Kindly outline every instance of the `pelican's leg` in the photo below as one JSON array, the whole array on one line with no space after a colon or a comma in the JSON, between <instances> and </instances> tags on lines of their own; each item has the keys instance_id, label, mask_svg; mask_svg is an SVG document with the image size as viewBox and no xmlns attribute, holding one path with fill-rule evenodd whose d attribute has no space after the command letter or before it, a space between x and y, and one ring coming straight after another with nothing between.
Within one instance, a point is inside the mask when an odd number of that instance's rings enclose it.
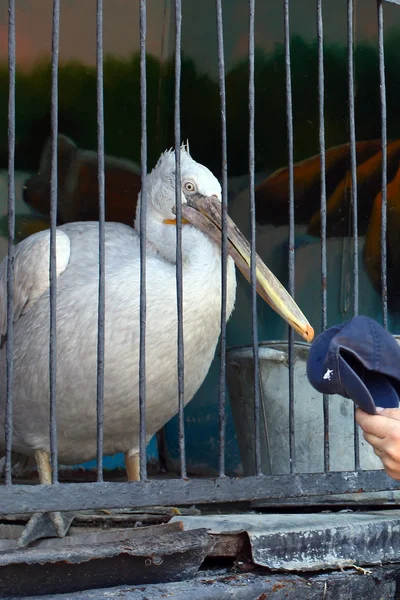
<instances>
[{"instance_id":1,"label":"pelican's leg","mask_svg":"<svg viewBox=\"0 0 400 600\"><path fill-rule=\"evenodd\" d=\"M140 481L140 456L139 452L129 450L124 452L125 463L128 481ZM166 511L172 511L173 514L177 515L181 515L181 511L175 507L165 508L167 507L153 507L160 511L160 513L164 513Z\"/></svg>"},{"instance_id":2,"label":"pelican's leg","mask_svg":"<svg viewBox=\"0 0 400 600\"><path fill-rule=\"evenodd\" d=\"M46 513L37 513L33 514L23 531L17 543L17 547L21 548L28 545L38 539L46 537L65 537L68 531L74 517L73 513L50 512ZM35 452L35 458L38 470L40 484L52 484L52 473L49 453L40 449Z\"/></svg>"},{"instance_id":3,"label":"pelican's leg","mask_svg":"<svg viewBox=\"0 0 400 600\"><path fill-rule=\"evenodd\" d=\"M128 481L140 481L140 454L131 450L127 450L124 454L126 470Z\"/></svg>"}]
</instances>

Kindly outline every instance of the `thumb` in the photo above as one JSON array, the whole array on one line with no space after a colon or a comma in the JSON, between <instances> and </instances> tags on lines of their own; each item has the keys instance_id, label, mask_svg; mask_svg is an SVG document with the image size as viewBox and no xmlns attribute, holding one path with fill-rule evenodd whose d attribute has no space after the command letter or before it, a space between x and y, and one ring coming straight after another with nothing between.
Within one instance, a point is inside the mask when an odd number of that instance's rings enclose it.
<instances>
[{"instance_id":1,"label":"thumb","mask_svg":"<svg viewBox=\"0 0 400 600\"><path fill-rule=\"evenodd\" d=\"M388 418L400 421L400 408L388 408L376 407L376 408L378 415Z\"/></svg>"}]
</instances>

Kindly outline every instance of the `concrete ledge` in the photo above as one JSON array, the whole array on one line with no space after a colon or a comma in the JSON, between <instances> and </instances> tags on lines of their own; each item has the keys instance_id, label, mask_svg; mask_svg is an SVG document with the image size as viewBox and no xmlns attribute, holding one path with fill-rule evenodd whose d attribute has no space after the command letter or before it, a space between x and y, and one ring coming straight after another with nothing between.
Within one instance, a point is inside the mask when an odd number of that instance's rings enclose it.
<instances>
[{"instance_id":1,"label":"concrete ledge","mask_svg":"<svg viewBox=\"0 0 400 600\"><path fill-rule=\"evenodd\" d=\"M272 570L291 571L314 571L339 568L352 565L377 565L391 563L400 563L400 511L396 510L357 512L350 511L307 514L247 514L173 517L172 521L178 520L182 522L185 530L203 528L215 536L229 535L246 532L250 540L252 559L255 564Z\"/></svg>"}]
</instances>

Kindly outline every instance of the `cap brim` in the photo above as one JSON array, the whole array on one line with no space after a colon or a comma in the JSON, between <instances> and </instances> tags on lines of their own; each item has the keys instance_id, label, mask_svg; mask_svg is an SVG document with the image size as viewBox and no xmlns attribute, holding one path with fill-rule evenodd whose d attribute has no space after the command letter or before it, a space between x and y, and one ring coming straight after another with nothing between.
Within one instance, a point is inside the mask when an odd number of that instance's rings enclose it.
<instances>
[{"instance_id":1,"label":"cap brim","mask_svg":"<svg viewBox=\"0 0 400 600\"><path fill-rule=\"evenodd\" d=\"M360 365L362 369L362 379L358 374L354 368L348 364L341 355L339 359L340 364L341 380L343 389L348 397L356 403L359 408L372 415L376 414L376 406L387 408L397 408L399 405L399 395L388 377L379 373L365 369Z\"/></svg>"},{"instance_id":2,"label":"cap brim","mask_svg":"<svg viewBox=\"0 0 400 600\"><path fill-rule=\"evenodd\" d=\"M307 375L310 382L316 390L323 394L338 394L353 400L361 409L370 414L376 414L376 405L385 408L399 407L400 389L400 381L392 376L369 369L361 360L358 353L354 352L348 338L348 334L340 340L340 332L347 327L354 319L332 327L317 336L310 348L307 364ZM332 354L331 345L333 338L336 338ZM331 371L331 377L326 377L328 367ZM354 333L351 339L358 339Z\"/></svg>"}]
</instances>

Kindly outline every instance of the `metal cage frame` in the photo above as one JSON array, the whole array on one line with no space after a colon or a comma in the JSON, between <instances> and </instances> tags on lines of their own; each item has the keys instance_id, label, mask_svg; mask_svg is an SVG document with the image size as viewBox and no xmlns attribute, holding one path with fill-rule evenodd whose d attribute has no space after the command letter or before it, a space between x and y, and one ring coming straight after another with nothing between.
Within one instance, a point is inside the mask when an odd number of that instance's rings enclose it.
<instances>
[{"instance_id":1,"label":"metal cage frame","mask_svg":"<svg viewBox=\"0 0 400 600\"><path fill-rule=\"evenodd\" d=\"M360 465L357 428L354 435L355 471L330 472L329 439L325 434L324 453L324 473L301 474L296 471L294 416L293 330L289 331L290 455L290 475L263 475L261 471L260 444L260 390L256 384L254 391L255 476L239 478L228 477L225 473L225 427L227 236L227 177L228 173L225 77L222 0L216 0L216 25L221 113L222 207L222 263L221 352L219 410L219 478L188 479L186 467L183 400L184 378L182 305L182 244L180 158L181 133L180 124L181 38L182 0L175 0L175 128L177 247L178 375L180 478L163 480L148 480L146 464L146 375L145 352L146 320L146 210L140 212L141 243L140 302L140 369L139 392L140 418L140 482L110 483L103 481L104 324L105 312L105 237L104 111L103 98L103 1L97 0L97 104L99 219L98 353L97 370L97 483L58 483L56 400L56 366L57 362L56 301L57 145L58 121L58 67L60 0L53 0L51 119L51 148L50 327L49 352L50 384L50 436L53 485L19 485L12 482L13 329L15 196L15 77L16 73L15 0L9 0L8 41L9 85L8 132L8 238L7 313L7 386L5 432L6 448L5 485L0 488L0 502L3 513L31 513L35 511L117 508L139 505L182 504L228 502L247 500L297 498L362 491L397 490L400 484L392 480L382 471L362 471ZM259 381L255 264L256 232L254 187L255 175L255 111L254 44L255 0L248 0L249 10L249 155L251 240L252 328L255 381ZM326 170L325 165L323 17L321 0L316 0L318 55L319 140L321 172L320 208L321 218L321 284L322 328L327 328ZM386 251L387 209L387 139L383 17L383 0L377 0L381 114L382 168L381 262L383 323L387 328L387 255ZM353 275L354 279L353 312L358 314L358 250L357 193L354 76L353 0L347 0L348 87L353 221ZM289 291L293 296L295 291L293 121L291 75L289 0L284 0L284 39L286 66L286 107L289 177ZM140 0L140 63L142 204L146 202L147 146L146 107L146 0ZM326 434L329 424L328 399L324 396L324 426Z\"/></svg>"}]
</instances>

